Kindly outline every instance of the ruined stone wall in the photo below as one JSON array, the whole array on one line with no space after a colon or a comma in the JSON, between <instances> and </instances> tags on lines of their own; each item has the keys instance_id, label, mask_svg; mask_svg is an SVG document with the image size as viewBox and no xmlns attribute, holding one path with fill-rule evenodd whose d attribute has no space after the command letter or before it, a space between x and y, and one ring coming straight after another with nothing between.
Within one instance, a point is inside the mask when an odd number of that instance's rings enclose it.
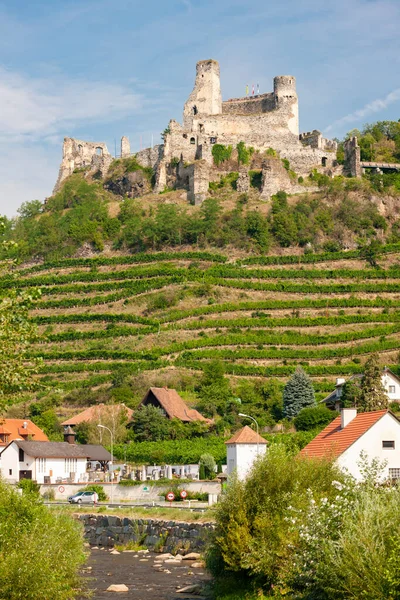
<instances>
[{"instance_id":1,"label":"ruined stone wall","mask_svg":"<svg viewBox=\"0 0 400 600\"><path fill-rule=\"evenodd\" d=\"M323 137L320 131L314 130L311 132L301 133L299 137L301 143L305 146L309 146L313 148L324 150L327 152L337 152L337 142L328 139Z\"/></svg>"},{"instance_id":2,"label":"ruined stone wall","mask_svg":"<svg viewBox=\"0 0 400 600\"><path fill-rule=\"evenodd\" d=\"M62 182L77 169L85 167L89 167L92 169L100 170L102 176L104 177L113 159L109 152L105 143L99 142L95 143L66 137L63 143L63 154L58 177L53 193L57 192Z\"/></svg>"},{"instance_id":3,"label":"ruined stone wall","mask_svg":"<svg viewBox=\"0 0 400 600\"><path fill-rule=\"evenodd\" d=\"M361 178L362 176L361 160L360 155L360 146L359 148L357 137L353 137L346 141L344 146L345 156L345 160L344 169L347 174L353 177Z\"/></svg>"},{"instance_id":4,"label":"ruined stone wall","mask_svg":"<svg viewBox=\"0 0 400 600\"><path fill-rule=\"evenodd\" d=\"M297 183L297 179L292 179L286 169L284 168L280 159L272 157L268 157L263 161L262 172L262 182L260 194L264 200L268 200L279 191L284 191L289 194L302 193L306 191L313 191L318 189L316 186L312 188L306 188Z\"/></svg>"},{"instance_id":5,"label":"ruined stone wall","mask_svg":"<svg viewBox=\"0 0 400 600\"><path fill-rule=\"evenodd\" d=\"M155 146L152 148L147 148L137 152L135 156L137 161L141 166L146 168L150 167L155 170L163 157L164 151L164 145L160 144Z\"/></svg>"},{"instance_id":6,"label":"ruined stone wall","mask_svg":"<svg viewBox=\"0 0 400 600\"><path fill-rule=\"evenodd\" d=\"M126 136L123 136L121 139L121 158L125 158L129 157L131 153L130 149L130 145L129 140Z\"/></svg>"},{"instance_id":7,"label":"ruined stone wall","mask_svg":"<svg viewBox=\"0 0 400 600\"><path fill-rule=\"evenodd\" d=\"M82 514L77 518L83 523L85 539L92 545L112 547L116 544L126 544L130 542L140 543L152 550L160 545L160 541L164 541L163 552L175 552L179 551L183 554L193 551L201 552L205 547L210 535L216 527L213 523L191 523L179 521L148 519L133 519L121 517L93 514Z\"/></svg>"},{"instance_id":8,"label":"ruined stone wall","mask_svg":"<svg viewBox=\"0 0 400 600\"><path fill-rule=\"evenodd\" d=\"M222 103L222 110L223 114L254 114L267 112L275 109L276 106L275 101L275 97L273 93L265 94L240 98L230 99Z\"/></svg>"}]
</instances>

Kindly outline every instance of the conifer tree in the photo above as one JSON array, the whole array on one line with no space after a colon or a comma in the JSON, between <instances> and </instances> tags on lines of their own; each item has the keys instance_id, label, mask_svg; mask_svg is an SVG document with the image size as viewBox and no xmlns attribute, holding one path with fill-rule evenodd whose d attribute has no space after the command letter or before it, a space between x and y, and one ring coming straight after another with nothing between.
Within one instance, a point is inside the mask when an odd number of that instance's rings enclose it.
<instances>
[{"instance_id":1,"label":"conifer tree","mask_svg":"<svg viewBox=\"0 0 400 600\"><path fill-rule=\"evenodd\" d=\"M362 412L366 412L385 409L388 408L388 397L383 386L381 376L381 368L380 368L377 354L372 354L365 364L364 373L361 383L361 391L359 405L359 410Z\"/></svg>"},{"instance_id":2,"label":"conifer tree","mask_svg":"<svg viewBox=\"0 0 400 600\"><path fill-rule=\"evenodd\" d=\"M305 408L316 406L315 397L313 386L310 378L306 372L301 367L297 367L295 372L285 386L283 393L283 413L286 418L292 419L297 416L302 409Z\"/></svg>"}]
</instances>

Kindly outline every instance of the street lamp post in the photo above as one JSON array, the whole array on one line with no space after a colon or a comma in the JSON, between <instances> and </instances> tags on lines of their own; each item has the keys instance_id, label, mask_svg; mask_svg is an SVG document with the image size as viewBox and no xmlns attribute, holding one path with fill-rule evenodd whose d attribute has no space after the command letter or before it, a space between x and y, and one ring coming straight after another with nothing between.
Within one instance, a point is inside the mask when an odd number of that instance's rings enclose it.
<instances>
[{"instance_id":1,"label":"street lamp post","mask_svg":"<svg viewBox=\"0 0 400 600\"><path fill-rule=\"evenodd\" d=\"M239 413L239 415L237 416L248 418L254 421L256 425L257 439L257 457L259 454L259 428L258 423L255 418L249 415L243 413Z\"/></svg>"},{"instance_id":2,"label":"street lamp post","mask_svg":"<svg viewBox=\"0 0 400 600\"><path fill-rule=\"evenodd\" d=\"M108 430L110 434L111 442L111 460L109 464L110 464L111 470L110 468L111 478L111 504L113 504L113 473L112 469L113 463L113 434L110 428L100 424L98 424L98 427L104 429Z\"/></svg>"}]
</instances>

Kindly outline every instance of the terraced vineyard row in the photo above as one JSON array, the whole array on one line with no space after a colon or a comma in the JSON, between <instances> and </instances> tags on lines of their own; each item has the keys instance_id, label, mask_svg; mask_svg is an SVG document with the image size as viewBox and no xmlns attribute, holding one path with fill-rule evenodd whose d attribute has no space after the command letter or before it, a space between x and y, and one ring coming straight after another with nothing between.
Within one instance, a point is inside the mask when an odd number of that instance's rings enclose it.
<instances>
[{"instance_id":1,"label":"terraced vineyard row","mask_svg":"<svg viewBox=\"0 0 400 600\"><path fill-rule=\"evenodd\" d=\"M370 353L379 352L382 362L396 369L400 338L400 262L399 247L391 246L383 256L380 269L368 268L355 252L316 256L254 257L235 261L221 254L204 252L171 252L90 259L70 259L21 269L12 276L0 280L0 288L40 286L43 295L32 314L44 336L31 353L45 358L41 375L44 385L61 385L65 390L107 383L115 370L124 364L134 374L168 368L200 371L208 361L217 358L224 362L227 373L237 377L289 377L297 364L302 364L314 379L317 393L321 397L330 390L335 377L358 372ZM343 268L343 260L351 259L351 268ZM274 268L275 264L287 264L288 268Z\"/></svg>"}]
</instances>

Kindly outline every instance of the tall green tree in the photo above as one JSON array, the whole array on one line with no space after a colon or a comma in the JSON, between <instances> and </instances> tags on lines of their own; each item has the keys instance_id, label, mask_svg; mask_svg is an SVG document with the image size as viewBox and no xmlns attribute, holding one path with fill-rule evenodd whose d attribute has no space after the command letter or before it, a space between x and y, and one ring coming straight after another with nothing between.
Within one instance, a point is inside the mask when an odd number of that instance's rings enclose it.
<instances>
[{"instance_id":1,"label":"tall green tree","mask_svg":"<svg viewBox=\"0 0 400 600\"><path fill-rule=\"evenodd\" d=\"M388 407L389 400L382 383L382 377L381 368L379 364L379 358L377 354L372 354L365 364L364 373L361 383L361 390L359 404L359 410L362 412L366 412L384 409Z\"/></svg>"},{"instance_id":2,"label":"tall green tree","mask_svg":"<svg viewBox=\"0 0 400 600\"><path fill-rule=\"evenodd\" d=\"M283 413L286 418L292 419L298 415L303 408L306 408L316 406L314 389L310 378L306 372L301 367L297 367L295 372L284 387L283 396Z\"/></svg>"}]
</instances>

